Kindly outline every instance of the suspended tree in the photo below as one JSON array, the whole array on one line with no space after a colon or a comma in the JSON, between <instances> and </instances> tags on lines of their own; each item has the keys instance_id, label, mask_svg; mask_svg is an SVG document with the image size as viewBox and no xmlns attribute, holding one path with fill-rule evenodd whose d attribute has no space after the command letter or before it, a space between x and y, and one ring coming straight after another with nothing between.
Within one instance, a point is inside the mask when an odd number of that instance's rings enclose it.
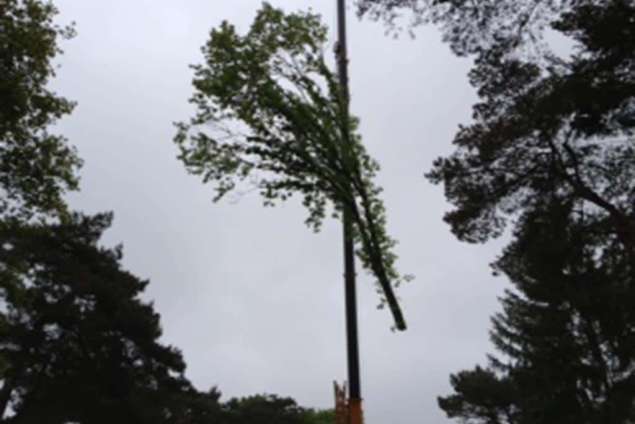
<instances>
[{"instance_id":1,"label":"suspended tree","mask_svg":"<svg viewBox=\"0 0 635 424\"><path fill-rule=\"evenodd\" d=\"M257 189L269 206L295 195L300 196L309 213L306 223L317 232L329 210L337 217L341 214L343 204L349 205L352 216L356 252L362 263L376 278L380 295L392 312L396 328L405 330L405 322L393 290L403 279L395 268L394 240L387 235L385 209L379 197L381 189L372 182L380 166L366 152L356 131L357 121L342 110L342 94L337 80L325 63L324 50L327 39L327 29L321 24L318 16L311 13L286 14L265 3L246 35L239 35L233 25L226 22L212 32L209 40L203 49L205 64L195 66L194 95L191 100L198 111L189 123L181 123L175 140L181 151L180 157L189 171L215 186L217 200L244 184ZM343 134L350 134L350 142L343 143Z\"/></svg>"}]
</instances>

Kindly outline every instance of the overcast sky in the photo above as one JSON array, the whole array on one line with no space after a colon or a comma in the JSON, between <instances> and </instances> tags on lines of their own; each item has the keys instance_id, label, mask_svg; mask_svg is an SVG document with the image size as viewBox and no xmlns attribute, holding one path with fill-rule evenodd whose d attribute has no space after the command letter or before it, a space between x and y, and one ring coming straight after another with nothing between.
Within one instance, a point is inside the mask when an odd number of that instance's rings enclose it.
<instances>
[{"instance_id":1,"label":"overcast sky","mask_svg":"<svg viewBox=\"0 0 635 424\"><path fill-rule=\"evenodd\" d=\"M54 87L61 94L78 102L77 110L58 127L78 149L85 162L80 193L68 196L73 207L91 213L107 210L115 211L115 223L104 241L108 245L124 243L124 264L130 271L151 281L146 294L161 315L165 342L181 348L188 366L187 375L201 390L217 385L226 398L267 392L295 398L303 406L325 408L333 407L332 380L346 378L346 361L340 224L329 220L320 234L314 234L302 224L307 214L295 200L276 208L263 208L255 192L232 202L211 203L212 189L186 173L176 156L173 122L187 119L193 111L187 100L192 93L190 64L202 61L200 50L211 28L226 19L245 31L260 6L260 0L111 0L107 2L56 0L62 22L76 21L79 36L63 45L65 51ZM497 298L508 282L492 277L488 266L502 246L500 241L477 247L457 242L441 218L448 207L440 187L433 186L422 177L436 157L451 151L451 139L459 123L468 121L475 95L466 78L469 62L453 57L434 28L419 28L416 39L387 37L382 24L358 21L351 13L350 36L352 112L361 118L361 131L370 153L383 164L378 183L384 186L390 233L398 239L399 271L416 275L416 279L399 290L409 327L407 333L392 333L389 311L375 309L378 302L370 277L360 271L358 285L363 397L367 424L448 423L436 403L436 396L449 393L449 373L485 362L485 353L492 351L488 339L489 317L498 309ZM335 0L279 0L270 2L289 11L313 7L330 27L335 23Z\"/></svg>"}]
</instances>

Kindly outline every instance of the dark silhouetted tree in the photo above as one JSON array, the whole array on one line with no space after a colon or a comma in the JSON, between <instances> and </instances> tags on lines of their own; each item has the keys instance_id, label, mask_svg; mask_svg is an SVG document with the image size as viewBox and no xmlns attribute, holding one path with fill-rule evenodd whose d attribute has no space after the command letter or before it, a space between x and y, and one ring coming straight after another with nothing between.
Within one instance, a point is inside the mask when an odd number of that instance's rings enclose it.
<instances>
[{"instance_id":1,"label":"dark silhouetted tree","mask_svg":"<svg viewBox=\"0 0 635 424\"><path fill-rule=\"evenodd\" d=\"M260 422L265 423L288 424L304 424L303 420L305 413L296 403L293 399L287 398L282 398L272 395L257 395L240 399L232 399L223 404L224 419L227 424L243 424Z\"/></svg>"},{"instance_id":2,"label":"dark silhouetted tree","mask_svg":"<svg viewBox=\"0 0 635 424\"><path fill-rule=\"evenodd\" d=\"M452 417L462 418L475 423L579 423L628 423L635 419L635 282L632 272L632 263L624 256L619 242L601 227L595 227L589 222L585 211L567 201L553 200L521 218L515 240L493 266L496 271L505 274L513 283L516 289L508 291L502 299L503 311L493 318L492 339L501 356L490 356L490 368L462 372L450 378L456 394L439 399L440 406ZM597 244L605 245L614 253L605 252L602 260L598 260ZM597 239L613 239L600 243Z\"/></svg>"},{"instance_id":3,"label":"dark silhouetted tree","mask_svg":"<svg viewBox=\"0 0 635 424\"><path fill-rule=\"evenodd\" d=\"M59 424L71 422L88 423L209 423L219 396L213 392L208 395L197 393L183 375L185 365L179 351L158 342L160 336L159 317L150 304L142 302L138 297L148 284L120 268L121 251L99 247L97 243L110 222L108 214L91 217L74 216L65 223L51 226L41 225L20 225L3 223L0 227L0 292L3 308L0 318L0 348L2 387L0 391L0 412L7 423L43 423Z\"/></svg>"},{"instance_id":4,"label":"dark silhouetted tree","mask_svg":"<svg viewBox=\"0 0 635 424\"><path fill-rule=\"evenodd\" d=\"M398 328L405 329L405 323L392 288L402 280L395 268L394 242L387 234L385 227L386 216L383 204L379 197L380 189L372 183L379 166L366 152L357 133L355 120L346 121L346 114L342 112L339 85L325 63L324 54L327 32L316 14L308 13L287 14L265 3L246 35L239 35L233 26L226 22L212 31L210 39L203 49L205 64L195 66L194 95L191 100L198 110L189 124L180 124L176 142L181 150L180 158L191 173L202 176L203 181L215 183L217 200L243 183L250 183L262 194L268 206L299 193L310 214L306 223L317 231L329 207L337 215L343 202L351 205L357 253L366 269L370 270L377 279L379 292L390 308ZM350 135L350 143L343 142L343 134Z\"/></svg>"},{"instance_id":5,"label":"dark silhouetted tree","mask_svg":"<svg viewBox=\"0 0 635 424\"><path fill-rule=\"evenodd\" d=\"M483 2L422 0L418 1L362 0L359 5L365 13L393 13L403 7L414 8L421 17L438 23L443 27L445 38L457 54L475 57L475 65L470 74L470 81L477 88L481 101L474 108L474 123L461 127L454 141L457 148L453 155L438 160L429 176L432 181L445 184L447 198L457 207L445 217L459 238L473 242L483 241L501 234L506 222L549 193L564 193L581 204L599 220L606 220L612 231L633 254L635 247L635 149L633 135L635 117L635 3L626 0L512 1ZM557 33L574 44L569 55L558 55L549 42Z\"/></svg>"},{"instance_id":6,"label":"dark silhouetted tree","mask_svg":"<svg viewBox=\"0 0 635 424\"><path fill-rule=\"evenodd\" d=\"M222 424L254 424L258 423L267 424L325 424L334 422L333 411L317 411L300 407L292 398L283 398L273 395L257 395L238 399L231 399L223 404L223 419Z\"/></svg>"},{"instance_id":7,"label":"dark silhouetted tree","mask_svg":"<svg viewBox=\"0 0 635 424\"><path fill-rule=\"evenodd\" d=\"M463 372L451 377L456 394L439 400L442 407L451 416L483 423L633 423L635 351L635 269L635 2L624 0L517 1L415 0L359 0L360 13L385 18L392 24L406 10L414 11L415 20L438 23L455 54L475 58L469 77L481 100L474 108L473 122L460 128L455 138L456 153L436 161L429 179L445 185L446 197L456 208L445 216L459 239L479 243L502 234L508 222L513 224L512 242L495 267L510 278L517 288L502 299L504 311L494 319L493 341L509 362L492 360L490 368Z\"/></svg>"},{"instance_id":8,"label":"dark silhouetted tree","mask_svg":"<svg viewBox=\"0 0 635 424\"><path fill-rule=\"evenodd\" d=\"M49 132L50 126L72 110L72 103L51 91L47 84L54 75L53 59L60 52L58 42L73 35L72 27L61 27L52 22L57 12L52 2L37 0L0 0L0 218L9 216L25 218L46 214L64 212L66 208L62 198L64 191L77 188L76 171L80 164L79 158L63 137Z\"/></svg>"}]
</instances>

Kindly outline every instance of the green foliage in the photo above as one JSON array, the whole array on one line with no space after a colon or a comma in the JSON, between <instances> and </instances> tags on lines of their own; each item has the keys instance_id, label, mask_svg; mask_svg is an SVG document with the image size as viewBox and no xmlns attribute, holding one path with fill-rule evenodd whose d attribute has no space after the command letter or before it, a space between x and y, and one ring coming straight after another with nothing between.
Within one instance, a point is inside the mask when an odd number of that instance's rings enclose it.
<instances>
[{"instance_id":1,"label":"green foliage","mask_svg":"<svg viewBox=\"0 0 635 424\"><path fill-rule=\"evenodd\" d=\"M304 424L335 424L335 410L317 410L319 411L311 410L307 410L305 413Z\"/></svg>"},{"instance_id":2,"label":"green foliage","mask_svg":"<svg viewBox=\"0 0 635 424\"><path fill-rule=\"evenodd\" d=\"M298 424L303 423L303 419L304 411L296 403L293 399L287 398L281 398L274 395L258 395L239 399L232 399L223 404L224 420L227 424L268 423L285 424Z\"/></svg>"},{"instance_id":3,"label":"green foliage","mask_svg":"<svg viewBox=\"0 0 635 424\"><path fill-rule=\"evenodd\" d=\"M222 405L223 415L222 424L329 424L334 424L334 415L333 411L317 411L300 407L292 398L283 398L273 395L256 395L250 397L230 399Z\"/></svg>"},{"instance_id":4,"label":"green foliage","mask_svg":"<svg viewBox=\"0 0 635 424\"><path fill-rule=\"evenodd\" d=\"M242 36L227 21L211 32L210 40L203 49L205 64L195 66L194 95L191 100L197 109L196 116L187 124L181 123L175 140L181 151L180 158L190 172L215 185L217 200L244 183L251 184L264 198L267 206L299 193L309 213L306 223L317 232L330 206L337 217L343 204L350 205L354 223L356 251L364 266L374 274L379 284L378 291L391 308L397 327L404 330L405 324L392 288L403 280L395 269L394 241L386 234L386 212L378 194L382 191L371 182L380 167L366 152L357 133L355 119L349 119L341 107L343 103L337 80L325 64L323 52L327 31L315 13L288 14L265 4L246 35Z\"/></svg>"},{"instance_id":5,"label":"green foliage","mask_svg":"<svg viewBox=\"0 0 635 424\"><path fill-rule=\"evenodd\" d=\"M0 296L4 307L1 314L0 355L5 365L1 375L3 384L0 390L0 418L9 423L49 423L60 424L69 422L112 423L202 423L211 421L194 418L213 415L214 395L198 395L183 375L185 365L179 351L158 342L160 336L159 317L150 304L144 303L138 297L148 284L120 268L121 251L98 247L97 243L103 231L109 226L110 216L81 217L75 214L64 224L50 226L38 224L28 225L4 222L0 226ZM9 418L4 415L9 409L15 414Z\"/></svg>"},{"instance_id":6,"label":"green foliage","mask_svg":"<svg viewBox=\"0 0 635 424\"><path fill-rule=\"evenodd\" d=\"M0 0L0 113L0 217L10 216L28 218L43 214L58 214L66 211L62 196L65 190L77 188L77 179L75 172L81 163L73 148L69 147L64 137L49 133L48 128L63 116L71 112L73 106L71 102L53 93L47 86L55 71L51 62L59 52L58 41L73 36L73 30L69 27L60 27L52 22L57 12L52 3L38 0Z\"/></svg>"}]
</instances>

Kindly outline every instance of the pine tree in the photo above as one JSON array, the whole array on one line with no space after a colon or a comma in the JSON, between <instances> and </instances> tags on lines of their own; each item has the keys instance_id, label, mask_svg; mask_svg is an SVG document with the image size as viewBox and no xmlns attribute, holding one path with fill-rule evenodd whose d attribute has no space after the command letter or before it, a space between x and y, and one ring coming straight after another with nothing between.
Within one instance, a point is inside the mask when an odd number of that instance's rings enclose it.
<instances>
[{"instance_id":1,"label":"pine tree","mask_svg":"<svg viewBox=\"0 0 635 424\"><path fill-rule=\"evenodd\" d=\"M214 415L214 404L219 396L198 394L183 375L185 364L179 350L160 343L159 316L150 304L140 301L139 296L148 284L120 268L121 250L98 247L99 238L110 223L110 215L87 217L74 215L65 223L56 225L3 223L0 227L0 296L5 307L0 316L0 348L2 387L0 391L0 416L7 423L43 423L60 424L70 422L93 423L203 423L211 420L199 418Z\"/></svg>"},{"instance_id":2,"label":"pine tree","mask_svg":"<svg viewBox=\"0 0 635 424\"><path fill-rule=\"evenodd\" d=\"M514 290L508 290L501 300L503 311L493 318L492 340L500 355L490 357L490 366L456 374L451 379L456 394L439 399L440 406L450 417L467 418L479 423L630 423L635 417L635 281L632 274L630 259L624 255L617 240L613 239L602 256L598 256L597 238L608 238L606 231L589 225L584 210L576 209L570 202L553 200L522 218L516 238L494 265L496 272L504 274L514 283Z\"/></svg>"},{"instance_id":3,"label":"pine tree","mask_svg":"<svg viewBox=\"0 0 635 424\"><path fill-rule=\"evenodd\" d=\"M457 55L474 57L474 66L470 73L470 82L477 90L481 101L474 106L474 122L460 128L454 140L456 152L448 157L438 159L428 177L434 182L444 184L447 198L456 208L445 216L456 236L470 242L481 242L501 234L507 224L516 215L532 208L535 202L551 193L564 193L581 204L599 220L606 220L610 229L632 255L635 251L635 147L634 142L635 106L635 4L630 0L507 1L485 2L425 0L359 0L360 12L392 17L400 10L411 9L421 20L435 22L441 27L446 40ZM546 37L554 32L574 45L570 55L563 56L552 49Z\"/></svg>"},{"instance_id":4,"label":"pine tree","mask_svg":"<svg viewBox=\"0 0 635 424\"><path fill-rule=\"evenodd\" d=\"M428 178L445 186L446 198L456 207L444 217L460 240L480 243L502 234L511 223L512 241L494 267L516 286L502 298L503 312L494 318L492 338L503 359L492 357L488 368L465 371L451 377L456 394L440 399L440 405L449 415L483 423L624 423L633 421L635 337L635 103L635 3L631 0L511 0L489 1L443 0L358 0L360 13L386 19L389 24L397 24L399 14L411 10L415 22L437 23L454 53L475 59L469 78L481 100L473 107L473 122L460 127L454 141L455 153L437 160ZM551 47L556 34L574 46L564 55Z\"/></svg>"}]
</instances>

